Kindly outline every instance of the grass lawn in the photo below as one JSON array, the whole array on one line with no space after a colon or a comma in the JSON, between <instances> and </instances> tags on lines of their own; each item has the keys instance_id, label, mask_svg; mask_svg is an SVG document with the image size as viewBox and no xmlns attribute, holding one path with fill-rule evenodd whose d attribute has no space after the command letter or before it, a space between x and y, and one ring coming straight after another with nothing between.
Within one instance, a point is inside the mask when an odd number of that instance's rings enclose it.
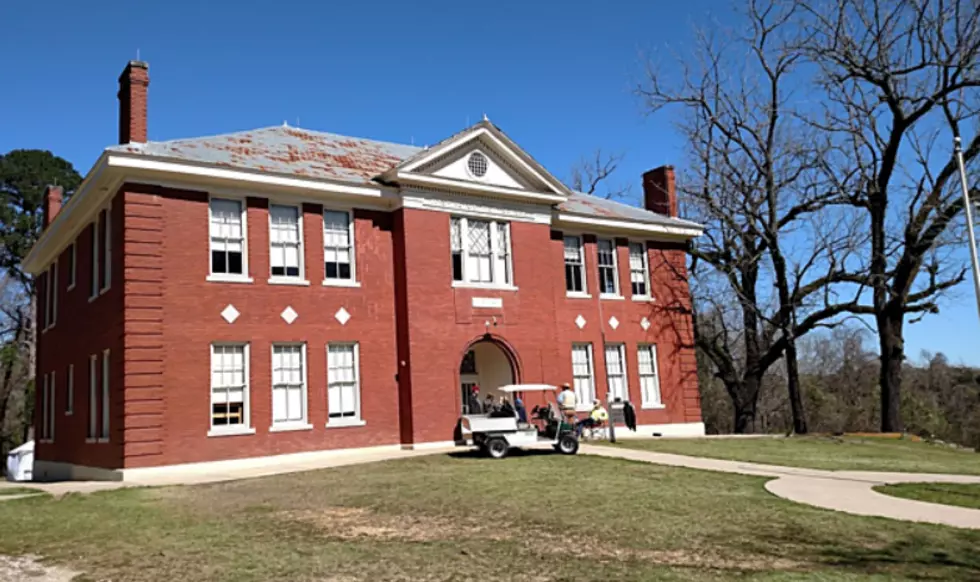
<instances>
[{"instance_id":1,"label":"grass lawn","mask_svg":"<svg viewBox=\"0 0 980 582\"><path fill-rule=\"evenodd\" d=\"M40 494L45 493L38 489L29 488L25 487L0 487L0 496L6 496L28 494Z\"/></svg>"},{"instance_id":2,"label":"grass lawn","mask_svg":"<svg viewBox=\"0 0 980 582\"><path fill-rule=\"evenodd\" d=\"M724 580L735 578L764 581L902 579L963 580L980 578L980 532L838 514L780 500L764 491L762 478L685 470L597 457L524 454L497 461L468 456L434 456L220 484L152 489L132 489L56 498L46 496L0 503L0 555L37 554L47 561L86 573L82 580L289 581L421 580Z\"/></svg>"},{"instance_id":3,"label":"grass lawn","mask_svg":"<svg viewBox=\"0 0 980 582\"><path fill-rule=\"evenodd\" d=\"M971 508L980 509L980 484L927 483L909 483L874 487L876 491L889 495L923 501Z\"/></svg>"},{"instance_id":4,"label":"grass lawn","mask_svg":"<svg viewBox=\"0 0 980 582\"><path fill-rule=\"evenodd\" d=\"M679 439L633 440L620 441L620 446L660 452L750 462L830 470L884 471L964 474L980 475L980 454L970 450L954 449L945 446L900 439L845 437L791 437L786 438Z\"/></svg>"}]
</instances>

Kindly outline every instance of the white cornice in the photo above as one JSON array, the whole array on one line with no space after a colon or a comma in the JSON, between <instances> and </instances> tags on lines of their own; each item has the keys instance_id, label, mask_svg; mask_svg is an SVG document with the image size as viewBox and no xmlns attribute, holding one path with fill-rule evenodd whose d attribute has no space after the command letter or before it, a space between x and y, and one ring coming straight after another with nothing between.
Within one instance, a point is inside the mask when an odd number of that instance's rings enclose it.
<instances>
[{"instance_id":1,"label":"white cornice","mask_svg":"<svg viewBox=\"0 0 980 582\"><path fill-rule=\"evenodd\" d=\"M542 209L540 205L510 202L506 203L493 199L410 189L405 189L401 196L401 207L415 209L428 210L490 219L547 224L551 223L550 209Z\"/></svg>"},{"instance_id":2,"label":"white cornice","mask_svg":"<svg viewBox=\"0 0 980 582\"><path fill-rule=\"evenodd\" d=\"M553 204L564 202L567 198L563 195L559 195L519 190L486 184L449 179L426 175L408 173L400 171L395 174L395 179L404 184L411 184L433 188L440 188L455 191L468 191L479 194L488 195L493 195L522 201Z\"/></svg>"},{"instance_id":3,"label":"white cornice","mask_svg":"<svg viewBox=\"0 0 980 582\"><path fill-rule=\"evenodd\" d=\"M673 240L684 240L700 236L703 232L703 228L691 226L677 226L648 223L628 220L578 215L558 212L553 217L553 225L557 228L569 227L576 230L587 231L600 231L614 233L628 234L633 233L645 235L652 235Z\"/></svg>"}]
</instances>

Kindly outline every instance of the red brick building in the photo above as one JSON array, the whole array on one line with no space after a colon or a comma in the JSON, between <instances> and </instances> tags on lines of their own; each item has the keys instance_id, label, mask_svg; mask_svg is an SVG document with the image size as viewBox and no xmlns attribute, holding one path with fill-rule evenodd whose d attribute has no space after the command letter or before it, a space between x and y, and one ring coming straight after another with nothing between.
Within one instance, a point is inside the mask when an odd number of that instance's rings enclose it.
<instances>
[{"instance_id":1,"label":"red brick building","mask_svg":"<svg viewBox=\"0 0 980 582\"><path fill-rule=\"evenodd\" d=\"M45 232L24 263L37 277L39 316L35 475L113 478L190 463L221 461L274 462L273 456L354 448L416 446L452 441L464 389L475 384L487 393L506 383L573 383L582 403L612 395L632 401L638 411L639 434L702 434L683 243L701 232L699 225L678 219L673 170L667 166L643 174L645 210L570 191L487 119L426 149L281 126L218 136L157 142L147 141L148 65L131 61L120 78L120 145L107 147L65 206L58 189L48 189Z\"/></svg>"}]
</instances>

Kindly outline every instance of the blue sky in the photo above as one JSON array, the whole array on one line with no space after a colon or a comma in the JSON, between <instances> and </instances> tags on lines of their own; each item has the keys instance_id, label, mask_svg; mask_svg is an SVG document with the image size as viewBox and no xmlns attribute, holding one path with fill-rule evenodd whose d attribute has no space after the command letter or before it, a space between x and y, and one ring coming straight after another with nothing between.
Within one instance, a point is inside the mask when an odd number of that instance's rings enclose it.
<instances>
[{"instance_id":1,"label":"blue sky","mask_svg":"<svg viewBox=\"0 0 980 582\"><path fill-rule=\"evenodd\" d=\"M717 19L732 23L730 15L717 13L723 2L708 0L666 3L644 1L584 2L577 0L470 2L303 2L281 1L55 2L41 1L4 3L0 9L0 44L0 153L16 148L45 148L69 160L84 175L104 147L117 141L117 78L126 62L138 55L150 63L149 135L151 140L207 135L280 124L419 145L432 144L487 115L556 175L565 179L574 161L598 148L625 155L615 183L632 183L636 193L642 171L666 163L683 164L683 150L666 113L648 119L632 91L643 74L643 53L666 65L689 46L692 27ZM976 332L977 321L971 288L963 284L942 306L942 313L907 328L907 353L917 359L921 350L942 351L953 361L980 364L980 352L961 338Z\"/></svg>"}]
</instances>

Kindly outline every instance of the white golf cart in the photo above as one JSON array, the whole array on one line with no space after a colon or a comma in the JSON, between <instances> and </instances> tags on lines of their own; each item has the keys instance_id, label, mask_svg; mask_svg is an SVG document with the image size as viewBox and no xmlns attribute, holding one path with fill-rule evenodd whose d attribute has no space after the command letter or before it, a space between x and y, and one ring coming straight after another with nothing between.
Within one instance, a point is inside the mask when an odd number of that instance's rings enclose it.
<instances>
[{"instance_id":1,"label":"white golf cart","mask_svg":"<svg viewBox=\"0 0 980 582\"><path fill-rule=\"evenodd\" d=\"M491 414L468 414L461 417L460 424L466 444L471 442L492 458L499 459L505 457L511 448L550 445L558 452L569 455L577 453L579 445L574 426L565 421L557 404L556 392L560 389L552 385L542 384L516 384L503 386L497 390L510 396L511 402L517 393L541 392L552 397L546 405L536 407L528 417L528 423L519 422L517 415L505 416Z\"/></svg>"}]
</instances>

